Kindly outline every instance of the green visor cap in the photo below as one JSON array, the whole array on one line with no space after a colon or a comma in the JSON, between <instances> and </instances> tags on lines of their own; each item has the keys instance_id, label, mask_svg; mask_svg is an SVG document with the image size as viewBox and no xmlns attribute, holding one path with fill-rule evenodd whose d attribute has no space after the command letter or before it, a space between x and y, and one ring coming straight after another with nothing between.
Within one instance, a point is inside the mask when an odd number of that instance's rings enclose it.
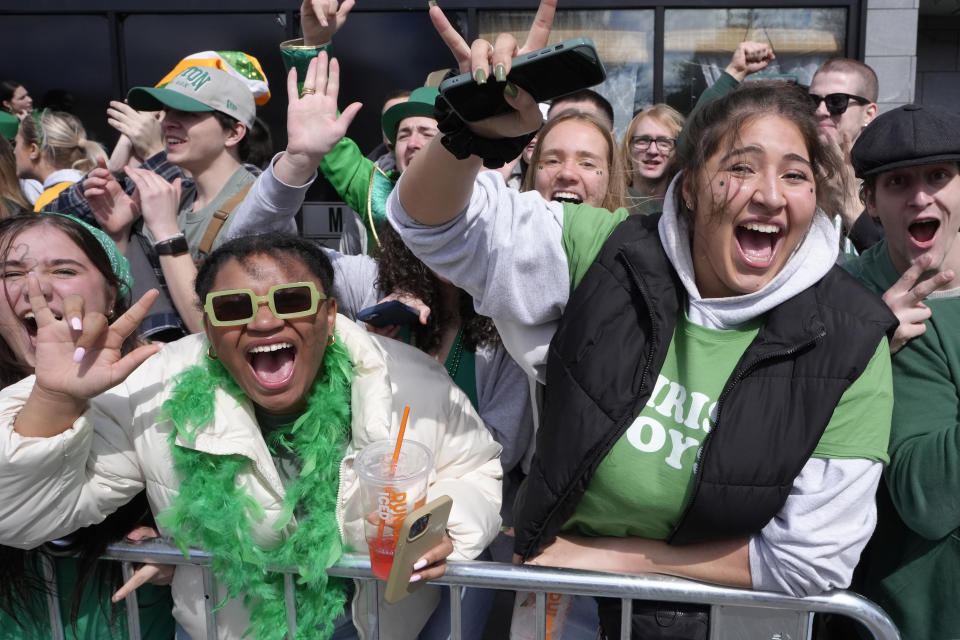
<instances>
[{"instance_id":1,"label":"green visor cap","mask_svg":"<svg viewBox=\"0 0 960 640\"><path fill-rule=\"evenodd\" d=\"M407 101L398 103L389 108L382 116L381 121L382 128L391 143L395 143L400 122L406 118L416 116L434 118L434 103L439 94L439 90L434 87L421 87L414 90Z\"/></svg>"},{"instance_id":2,"label":"green visor cap","mask_svg":"<svg viewBox=\"0 0 960 640\"><path fill-rule=\"evenodd\" d=\"M209 112L217 110L212 107L178 92L163 88L141 87L134 87L127 93L127 101L130 106L139 111L158 111L168 108L188 112Z\"/></svg>"}]
</instances>

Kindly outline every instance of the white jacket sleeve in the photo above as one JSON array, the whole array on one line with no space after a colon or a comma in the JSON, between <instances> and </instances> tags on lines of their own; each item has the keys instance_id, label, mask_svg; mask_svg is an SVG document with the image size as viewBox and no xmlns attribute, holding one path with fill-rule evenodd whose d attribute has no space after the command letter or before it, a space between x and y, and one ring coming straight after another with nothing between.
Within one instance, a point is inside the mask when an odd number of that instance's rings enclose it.
<instances>
[{"instance_id":1,"label":"white jacket sleeve","mask_svg":"<svg viewBox=\"0 0 960 640\"><path fill-rule=\"evenodd\" d=\"M230 239L273 231L293 233L297 231L294 217L301 208L307 191L317 176L316 171L308 182L301 186L286 185L274 175L273 167L280 155L279 153L273 157L266 169L256 180L245 198L229 218L225 229L218 237L214 247Z\"/></svg>"},{"instance_id":2,"label":"white jacket sleeve","mask_svg":"<svg viewBox=\"0 0 960 640\"><path fill-rule=\"evenodd\" d=\"M499 458L501 447L495 442L466 398L459 389L451 387L451 397L462 397L462 401L451 402L449 416L439 443L434 450L437 481L429 487L429 500L446 494L454 501L447 528L454 545L453 559L474 559L493 541L499 531L502 494L502 469Z\"/></svg>"},{"instance_id":3,"label":"white jacket sleeve","mask_svg":"<svg viewBox=\"0 0 960 640\"><path fill-rule=\"evenodd\" d=\"M814 595L830 589L849 587L853 572L876 524L875 494L883 468L882 463L865 459L828 459L811 457L794 481L789 497L780 511L749 543L749 560L754 589L784 592L796 596Z\"/></svg>"},{"instance_id":4,"label":"white jacket sleeve","mask_svg":"<svg viewBox=\"0 0 960 640\"><path fill-rule=\"evenodd\" d=\"M133 423L127 396L117 388L95 399L88 410L66 432L50 438L23 437L12 429L14 421L30 393L35 380L32 376L0 392L0 544L22 548L32 548L44 542L70 533L78 528L99 522L144 488L144 480L129 435L120 425Z\"/></svg>"}]
</instances>

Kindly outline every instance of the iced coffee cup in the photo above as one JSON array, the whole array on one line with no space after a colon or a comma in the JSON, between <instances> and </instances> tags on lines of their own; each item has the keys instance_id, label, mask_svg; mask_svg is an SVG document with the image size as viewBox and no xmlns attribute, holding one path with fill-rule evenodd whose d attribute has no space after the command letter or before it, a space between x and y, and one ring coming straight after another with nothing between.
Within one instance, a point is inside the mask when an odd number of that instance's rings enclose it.
<instances>
[{"instance_id":1,"label":"iced coffee cup","mask_svg":"<svg viewBox=\"0 0 960 640\"><path fill-rule=\"evenodd\" d=\"M369 548L372 572L383 581L389 577L398 535L406 515L426 503L428 477L433 465L433 455L429 448L416 441L404 440L397 461L393 460L395 443L390 441L383 441L370 444L363 448L356 457L355 466L360 482L361 496L365 517L365 537Z\"/></svg>"}]
</instances>

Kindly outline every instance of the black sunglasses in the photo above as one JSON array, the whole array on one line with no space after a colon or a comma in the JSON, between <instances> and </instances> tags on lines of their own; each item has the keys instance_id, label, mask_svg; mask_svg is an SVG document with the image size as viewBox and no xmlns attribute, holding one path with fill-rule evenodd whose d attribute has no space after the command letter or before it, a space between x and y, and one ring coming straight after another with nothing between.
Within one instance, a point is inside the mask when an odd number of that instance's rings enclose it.
<instances>
[{"instance_id":1,"label":"black sunglasses","mask_svg":"<svg viewBox=\"0 0 960 640\"><path fill-rule=\"evenodd\" d=\"M850 100L854 100L861 105L869 104L871 101L864 97L845 93L833 93L823 96L811 93L810 92L809 96L814 106L814 110L818 108L821 102L825 102L828 112L832 115L841 115L847 110Z\"/></svg>"}]
</instances>

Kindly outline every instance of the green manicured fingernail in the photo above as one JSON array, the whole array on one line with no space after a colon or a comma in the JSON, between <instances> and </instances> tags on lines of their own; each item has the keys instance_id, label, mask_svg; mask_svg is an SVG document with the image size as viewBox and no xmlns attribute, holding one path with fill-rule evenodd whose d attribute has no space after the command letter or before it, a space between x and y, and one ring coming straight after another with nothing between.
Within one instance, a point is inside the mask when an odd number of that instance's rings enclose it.
<instances>
[{"instance_id":1,"label":"green manicured fingernail","mask_svg":"<svg viewBox=\"0 0 960 640\"><path fill-rule=\"evenodd\" d=\"M438 2L437 4L436 0L429 0L428 3L428 7L432 7L437 6Z\"/></svg>"},{"instance_id":2,"label":"green manicured fingernail","mask_svg":"<svg viewBox=\"0 0 960 640\"><path fill-rule=\"evenodd\" d=\"M506 74L505 67L502 63L498 63L495 68L495 77L498 82L506 82Z\"/></svg>"},{"instance_id":3,"label":"green manicured fingernail","mask_svg":"<svg viewBox=\"0 0 960 640\"><path fill-rule=\"evenodd\" d=\"M519 91L517 86L511 82L507 82L504 89L504 93L507 97L514 98L518 96Z\"/></svg>"},{"instance_id":4,"label":"green manicured fingernail","mask_svg":"<svg viewBox=\"0 0 960 640\"><path fill-rule=\"evenodd\" d=\"M479 85L485 84L487 80L487 75L485 70L481 68L476 70L474 75L476 83Z\"/></svg>"}]
</instances>

